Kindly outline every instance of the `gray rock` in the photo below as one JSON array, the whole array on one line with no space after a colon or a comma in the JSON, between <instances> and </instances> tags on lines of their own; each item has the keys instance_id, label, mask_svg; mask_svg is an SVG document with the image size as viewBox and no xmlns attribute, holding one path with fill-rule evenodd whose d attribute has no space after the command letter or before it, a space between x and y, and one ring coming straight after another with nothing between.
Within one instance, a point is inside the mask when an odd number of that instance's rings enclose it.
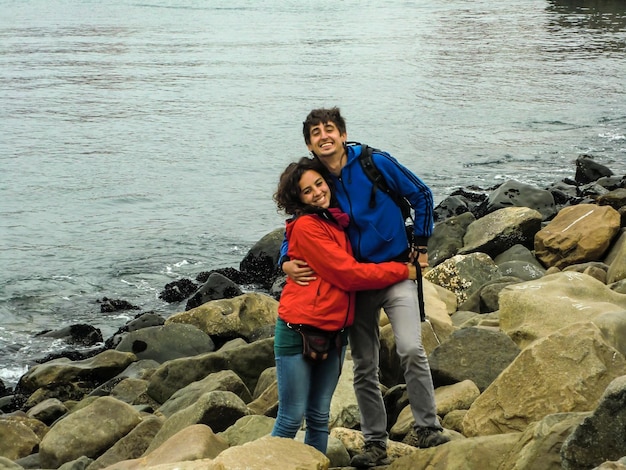
<instances>
[{"instance_id":1,"label":"gray rock","mask_svg":"<svg viewBox=\"0 0 626 470\"><path fill-rule=\"evenodd\" d=\"M436 266L455 255L463 246L463 240L468 226L476 220L472 213L467 212L461 215L449 218L442 222L437 223L434 228L433 233L428 242L429 258L429 262L430 266Z\"/></svg>"},{"instance_id":2,"label":"gray rock","mask_svg":"<svg viewBox=\"0 0 626 470\"><path fill-rule=\"evenodd\" d=\"M553 217L556 213L556 207L553 195L550 191L541 189L530 185L513 180L509 180L501 185L488 196L487 205L487 212L490 213L508 207L523 207L533 209L541 213L543 220L547 220Z\"/></svg>"},{"instance_id":3,"label":"gray rock","mask_svg":"<svg viewBox=\"0 0 626 470\"><path fill-rule=\"evenodd\" d=\"M233 298L244 293L237 284L225 276L217 272L213 272L209 276L207 280L189 299L184 310L189 310L212 300Z\"/></svg>"},{"instance_id":4,"label":"gray rock","mask_svg":"<svg viewBox=\"0 0 626 470\"><path fill-rule=\"evenodd\" d=\"M626 455L626 375L615 379L609 384L601 398L597 407L570 435L565 441L561 449L562 465L565 470L577 470L583 468L592 468L601 464L607 460L616 460Z\"/></svg>"},{"instance_id":5,"label":"gray rock","mask_svg":"<svg viewBox=\"0 0 626 470\"><path fill-rule=\"evenodd\" d=\"M459 250L458 254L467 254L477 252L483 252L493 258L517 244L532 248L535 235L541 228L542 215L536 210L523 207L510 207L497 210L477 220L468 226L466 233L463 239L464 246Z\"/></svg>"},{"instance_id":6,"label":"gray rock","mask_svg":"<svg viewBox=\"0 0 626 470\"><path fill-rule=\"evenodd\" d=\"M178 323L169 323L164 325L145 328L126 334L117 346L116 351L131 352L140 360L153 360L160 363L179 358L193 356L213 351L216 347L208 335L193 325Z\"/></svg>"},{"instance_id":7,"label":"gray rock","mask_svg":"<svg viewBox=\"0 0 626 470\"><path fill-rule=\"evenodd\" d=\"M482 393L495 379L517 356L520 352L520 348L504 333L481 328L470 327L460 329L452 334L448 340L434 350L429 356L429 362L434 380L439 385L445 385L468 380L473 381Z\"/></svg>"}]
</instances>

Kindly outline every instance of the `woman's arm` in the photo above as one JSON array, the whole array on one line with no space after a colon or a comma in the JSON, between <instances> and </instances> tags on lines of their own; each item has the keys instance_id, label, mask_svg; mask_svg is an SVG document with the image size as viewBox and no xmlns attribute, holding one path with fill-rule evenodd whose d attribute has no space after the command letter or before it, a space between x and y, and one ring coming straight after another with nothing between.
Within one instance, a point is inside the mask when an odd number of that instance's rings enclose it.
<instances>
[{"instance_id":1,"label":"woman's arm","mask_svg":"<svg viewBox=\"0 0 626 470\"><path fill-rule=\"evenodd\" d=\"M409 266L400 262L371 263L360 263L349 253L345 247L340 245L331 234L331 230L335 230L328 223L315 217L305 217L296 220L289 243L295 251L303 258L319 277L347 291L363 290L383 288L409 278ZM412 276L415 280L415 271Z\"/></svg>"}]
</instances>

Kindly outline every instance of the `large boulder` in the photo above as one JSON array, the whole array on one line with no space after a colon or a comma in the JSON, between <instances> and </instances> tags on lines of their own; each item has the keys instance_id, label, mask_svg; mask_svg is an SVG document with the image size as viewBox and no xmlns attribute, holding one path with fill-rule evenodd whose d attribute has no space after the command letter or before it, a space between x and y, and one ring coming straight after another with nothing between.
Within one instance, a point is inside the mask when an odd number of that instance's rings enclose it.
<instances>
[{"instance_id":1,"label":"large boulder","mask_svg":"<svg viewBox=\"0 0 626 470\"><path fill-rule=\"evenodd\" d=\"M39 456L43 468L57 468L63 464L83 456L94 458L100 455L128 433L141 422L141 414L130 405L110 397L99 397L89 404L65 417L52 426L41 442L39 448Z\"/></svg>"},{"instance_id":2,"label":"large boulder","mask_svg":"<svg viewBox=\"0 0 626 470\"><path fill-rule=\"evenodd\" d=\"M149 380L148 394L158 402L162 404L178 390L193 382L200 380L212 373L228 369L232 371L240 377L249 390L254 390L260 374L266 369L275 365L273 348L274 338L269 338L256 341L233 349L221 350L192 357L173 360L162 364L154 373Z\"/></svg>"},{"instance_id":3,"label":"large boulder","mask_svg":"<svg viewBox=\"0 0 626 470\"><path fill-rule=\"evenodd\" d=\"M474 327L468 327L456 331L442 344L433 350L428 359L435 383L439 385L451 384L471 379L482 393L496 378L517 356L521 350L504 332Z\"/></svg>"},{"instance_id":4,"label":"large boulder","mask_svg":"<svg viewBox=\"0 0 626 470\"><path fill-rule=\"evenodd\" d=\"M613 379L626 374L626 360L623 355L606 343L599 329L591 323L579 323L562 329L528 346L516 358L475 401L465 416L462 424L465 436L488 435L524 431L529 424L553 413L591 411L596 407L603 392Z\"/></svg>"},{"instance_id":5,"label":"large boulder","mask_svg":"<svg viewBox=\"0 0 626 470\"><path fill-rule=\"evenodd\" d=\"M499 302L500 327L522 348L537 339L545 336L567 325L582 321L593 321L595 317L611 312L619 312L626 311L626 296L616 292L594 278L585 274L568 271L547 275L540 279L511 285L507 287L500 293Z\"/></svg>"},{"instance_id":6,"label":"large boulder","mask_svg":"<svg viewBox=\"0 0 626 470\"><path fill-rule=\"evenodd\" d=\"M557 213L554 197L550 191L538 188L534 186L513 180L510 180L505 182L488 195L487 203L487 211L490 213L503 208L510 207L523 207L533 209L541 213L543 220L547 220L553 217Z\"/></svg>"},{"instance_id":7,"label":"large boulder","mask_svg":"<svg viewBox=\"0 0 626 470\"><path fill-rule=\"evenodd\" d=\"M490 281L501 277L501 274L491 258L486 253L473 253L465 255L457 255L447 260L425 273L424 278L432 283L440 286L454 293L457 299L457 303L461 304L467 300L473 293L478 291L482 285Z\"/></svg>"},{"instance_id":8,"label":"large boulder","mask_svg":"<svg viewBox=\"0 0 626 470\"><path fill-rule=\"evenodd\" d=\"M191 383L175 392L157 411L167 417L191 405L195 402L203 395L209 392L219 390L232 392L242 399L246 404L252 400L250 392L241 379L232 370L226 370L213 373L202 379Z\"/></svg>"},{"instance_id":9,"label":"large boulder","mask_svg":"<svg viewBox=\"0 0 626 470\"><path fill-rule=\"evenodd\" d=\"M603 257L620 228L620 214L610 206L600 206L593 204L580 204L562 209L550 223L536 233L534 243L535 252L538 259L547 267L554 267L562 269L570 265L597 260Z\"/></svg>"},{"instance_id":10,"label":"large boulder","mask_svg":"<svg viewBox=\"0 0 626 470\"><path fill-rule=\"evenodd\" d=\"M256 243L252 247L240 263L240 270L242 274L251 279L256 283L266 288L270 287L279 272L277 264L280 253L280 248L285 236L285 232L284 228L278 228L267 234Z\"/></svg>"},{"instance_id":11,"label":"large boulder","mask_svg":"<svg viewBox=\"0 0 626 470\"><path fill-rule=\"evenodd\" d=\"M177 313L167 319L166 324L177 323L183 323L193 325L215 340L227 341L236 338L243 338L249 341L270 336L275 325L278 313L278 301L267 295L255 292L250 292L231 299L225 299L210 301L188 311Z\"/></svg>"},{"instance_id":12,"label":"large boulder","mask_svg":"<svg viewBox=\"0 0 626 470\"><path fill-rule=\"evenodd\" d=\"M142 457L121 461L106 468L110 470L132 470L162 468L186 468L186 464L214 458L228 448L228 444L207 426L202 424L192 424L175 434L155 448L149 450ZM206 466L197 468L210 468Z\"/></svg>"},{"instance_id":13,"label":"large boulder","mask_svg":"<svg viewBox=\"0 0 626 470\"><path fill-rule=\"evenodd\" d=\"M175 413L167 418L147 449L145 453L149 454L177 433L190 426L198 424L206 425L215 433L222 432L232 425L240 418L250 414L245 404L238 396L231 392L218 390L205 393L189 406Z\"/></svg>"},{"instance_id":14,"label":"large boulder","mask_svg":"<svg viewBox=\"0 0 626 470\"><path fill-rule=\"evenodd\" d=\"M222 274L217 272L213 272L209 276L207 280L189 299L186 304L185 310L189 310L212 300L226 299L235 297L243 294L243 292L237 284Z\"/></svg>"},{"instance_id":15,"label":"large boulder","mask_svg":"<svg viewBox=\"0 0 626 470\"><path fill-rule=\"evenodd\" d=\"M30 455L36 449L40 442L40 438L31 428L21 421L13 419L2 418L0 421L0 456L11 460L15 460Z\"/></svg>"},{"instance_id":16,"label":"large boulder","mask_svg":"<svg viewBox=\"0 0 626 470\"><path fill-rule=\"evenodd\" d=\"M208 335L193 325L178 323L168 323L162 326L156 326L140 329L125 335L115 349L124 352L131 352L140 360L151 359L159 363L178 358L192 356L213 351L216 347Z\"/></svg>"},{"instance_id":17,"label":"large boulder","mask_svg":"<svg viewBox=\"0 0 626 470\"><path fill-rule=\"evenodd\" d=\"M514 246L518 244L532 248L535 235L541 228L542 215L538 211L525 207L509 207L498 210L478 219L469 225L463 239L464 246L457 253L466 254L478 252L485 253L493 258Z\"/></svg>"},{"instance_id":18,"label":"large boulder","mask_svg":"<svg viewBox=\"0 0 626 470\"><path fill-rule=\"evenodd\" d=\"M607 257L607 260L610 264L607 273L607 284L612 284L622 280L626 279L626 230L622 230L621 234L612 247Z\"/></svg>"},{"instance_id":19,"label":"large boulder","mask_svg":"<svg viewBox=\"0 0 626 470\"><path fill-rule=\"evenodd\" d=\"M501 466L501 470L509 469L522 470L562 470L562 460L560 454L563 443L571 433L589 413L584 411L577 413L559 413L550 415L528 426Z\"/></svg>"},{"instance_id":20,"label":"large boulder","mask_svg":"<svg viewBox=\"0 0 626 470\"><path fill-rule=\"evenodd\" d=\"M33 392L39 388L51 383L65 383L81 379L86 379L100 384L113 377L122 371L131 363L137 360L136 356L132 353L107 350L95 356L83 360L75 361L65 358L56 359L31 367L21 378L19 382L20 390L24 392Z\"/></svg>"},{"instance_id":21,"label":"large boulder","mask_svg":"<svg viewBox=\"0 0 626 470\"><path fill-rule=\"evenodd\" d=\"M475 216L470 212L466 212L457 216L451 217L441 222L435 224L432 236L428 239L429 263L431 266L435 266L457 254L459 250L463 247L463 240L468 226L476 220Z\"/></svg>"},{"instance_id":22,"label":"large boulder","mask_svg":"<svg viewBox=\"0 0 626 470\"><path fill-rule=\"evenodd\" d=\"M461 469L500 470L504 459L519 440L520 433L511 433L499 435L475 437L470 439L460 439L435 447L424 449L420 449L413 453L395 460L388 470L440 470Z\"/></svg>"}]
</instances>

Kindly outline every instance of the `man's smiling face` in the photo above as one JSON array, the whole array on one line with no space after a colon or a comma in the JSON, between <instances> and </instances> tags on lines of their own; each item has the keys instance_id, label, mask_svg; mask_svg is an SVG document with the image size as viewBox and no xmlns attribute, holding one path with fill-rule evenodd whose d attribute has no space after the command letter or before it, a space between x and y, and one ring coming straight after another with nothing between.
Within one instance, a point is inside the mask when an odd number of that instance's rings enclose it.
<instances>
[{"instance_id":1,"label":"man's smiling face","mask_svg":"<svg viewBox=\"0 0 626 470\"><path fill-rule=\"evenodd\" d=\"M310 143L306 145L308 149L320 158L339 156L343 154L343 148L346 138L346 134L340 132L337 126L332 122L326 122L310 127Z\"/></svg>"}]
</instances>

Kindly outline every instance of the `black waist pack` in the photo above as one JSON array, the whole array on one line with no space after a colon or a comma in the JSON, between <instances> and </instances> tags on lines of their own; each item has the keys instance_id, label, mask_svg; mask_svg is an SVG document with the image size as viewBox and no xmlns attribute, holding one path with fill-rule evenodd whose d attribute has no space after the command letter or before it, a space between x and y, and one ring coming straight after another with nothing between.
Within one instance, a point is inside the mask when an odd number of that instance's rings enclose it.
<instances>
[{"instance_id":1,"label":"black waist pack","mask_svg":"<svg viewBox=\"0 0 626 470\"><path fill-rule=\"evenodd\" d=\"M335 347L339 353L341 350L341 330L337 331L327 331L309 325L301 324L292 324L288 323L287 326L296 331L302 336L303 344L303 356L312 361L324 361L328 356L330 351Z\"/></svg>"}]
</instances>

